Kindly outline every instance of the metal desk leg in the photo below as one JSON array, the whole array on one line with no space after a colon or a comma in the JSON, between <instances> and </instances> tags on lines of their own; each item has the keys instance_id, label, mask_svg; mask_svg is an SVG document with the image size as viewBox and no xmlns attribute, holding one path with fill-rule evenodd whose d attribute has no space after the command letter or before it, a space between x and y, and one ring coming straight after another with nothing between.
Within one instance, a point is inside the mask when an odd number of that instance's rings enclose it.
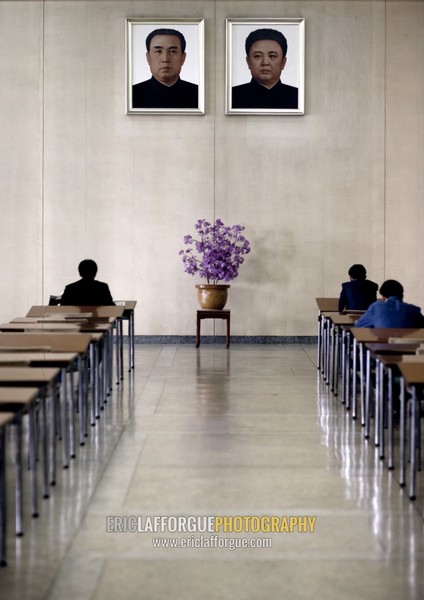
<instances>
[{"instance_id":1,"label":"metal desk leg","mask_svg":"<svg viewBox=\"0 0 424 600\"><path fill-rule=\"evenodd\" d=\"M385 427L387 411L386 407L387 407L386 397L384 393L385 388L384 383L384 370L382 362L377 360L376 366L379 376L378 383L378 387L376 390L376 407L378 406L378 420L377 418L377 407L376 409L376 429L378 426L378 437L376 437L376 446L379 446L380 450L380 459L385 459Z\"/></svg>"},{"instance_id":2,"label":"metal desk leg","mask_svg":"<svg viewBox=\"0 0 424 600\"><path fill-rule=\"evenodd\" d=\"M112 389L113 373L113 332L108 332L101 342L101 346L102 350L99 354L99 369L101 384L101 388L102 392L99 397L99 407L102 411L106 402L107 404L107 398L110 394ZM117 362L116 360L117 376L116 385L119 385L119 344L117 339L116 349L117 351Z\"/></svg>"},{"instance_id":3,"label":"metal desk leg","mask_svg":"<svg viewBox=\"0 0 424 600\"><path fill-rule=\"evenodd\" d=\"M327 358L328 352L327 354L328 344L328 331L329 323L328 319L323 317L322 326L322 370L323 380L326 381L327 375Z\"/></svg>"},{"instance_id":4,"label":"metal desk leg","mask_svg":"<svg viewBox=\"0 0 424 600\"><path fill-rule=\"evenodd\" d=\"M44 389L40 395L41 421L41 436L42 452L43 474L43 498L45 499L49 498L49 459L48 436L47 415L46 398L46 394Z\"/></svg>"},{"instance_id":5,"label":"metal desk leg","mask_svg":"<svg viewBox=\"0 0 424 600\"><path fill-rule=\"evenodd\" d=\"M32 403L29 408L28 417L29 415L29 461L30 477L31 499L31 508L33 517L38 517L38 492L36 468L36 463L37 459L36 454L36 443L35 420L35 408Z\"/></svg>"},{"instance_id":6,"label":"metal desk leg","mask_svg":"<svg viewBox=\"0 0 424 600\"><path fill-rule=\"evenodd\" d=\"M400 398L400 469L399 482L401 487L405 487L406 483L406 416L406 386L405 381L403 377L401 377Z\"/></svg>"},{"instance_id":7,"label":"metal desk leg","mask_svg":"<svg viewBox=\"0 0 424 600\"><path fill-rule=\"evenodd\" d=\"M56 436L57 432L56 427L57 420L56 389L55 383L50 384L50 392L49 396L50 406L50 485L54 486L56 482Z\"/></svg>"},{"instance_id":8,"label":"metal desk leg","mask_svg":"<svg viewBox=\"0 0 424 600\"><path fill-rule=\"evenodd\" d=\"M321 360L322 340L322 318L319 312L318 317L318 336L317 357L317 369L320 370L322 361Z\"/></svg>"},{"instance_id":9,"label":"metal desk leg","mask_svg":"<svg viewBox=\"0 0 424 600\"><path fill-rule=\"evenodd\" d=\"M330 349L331 329L330 324L328 319L327 318L326 334L325 357L325 380L327 384L328 386L330 382Z\"/></svg>"},{"instance_id":10,"label":"metal desk leg","mask_svg":"<svg viewBox=\"0 0 424 600\"><path fill-rule=\"evenodd\" d=\"M409 490L409 498L414 501L416 497L416 446L417 438L416 440L417 426L417 396L416 387L412 385L410 404L410 437L409 441L410 447L410 467Z\"/></svg>"},{"instance_id":11,"label":"metal desk leg","mask_svg":"<svg viewBox=\"0 0 424 600\"><path fill-rule=\"evenodd\" d=\"M121 369L120 364L120 359L121 355L120 350L120 336L118 319L115 323L115 328L114 326L116 338L115 342L116 362L116 385L119 385L120 381L120 373Z\"/></svg>"},{"instance_id":12,"label":"metal desk leg","mask_svg":"<svg viewBox=\"0 0 424 600\"><path fill-rule=\"evenodd\" d=\"M87 403L86 390L84 382L85 373L84 375L82 357L78 354L77 363L78 381L77 385L78 401L79 425L79 433L80 445L85 445L85 439L84 439L87 434Z\"/></svg>"},{"instance_id":13,"label":"metal desk leg","mask_svg":"<svg viewBox=\"0 0 424 600\"><path fill-rule=\"evenodd\" d=\"M346 382L346 374L345 369L346 371L347 342L348 336L346 335L346 331L342 328L341 349L341 377L342 399L342 404L345 404L346 400L346 388L345 390Z\"/></svg>"},{"instance_id":14,"label":"metal desk leg","mask_svg":"<svg viewBox=\"0 0 424 600\"><path fill-rule=\"evenodd\" d=\"M334 392L335 388L336 366L336 344L337 328L333 324L331 328L331 391Z\"/></svg>"},{"instance_id":15,"label":"metal desk leg","mask_svg":"<svg viewBox=\"0 0 424 600\"><path fill-rule=\"evenodd\" d=\"M129 337L129 372L134 368L135 341L134 326L134 311L130 311L129 319L128 323Z\"/></svg>"},{"instance_id":16,"label":"metal desk leg","mask_svg":"<svg viewBox=\"0 0 424 600\"><path fill-rule=\"evenodd\" d=\"M67 413L68 409L67 386L66 378L61 372L60 389L60 396L61 418L61 425L62 447L62 458L63 468L65 469L69 467L69 462L68 458L69 454L68 447L68 425L67 421L68 417Z\"/></svg>"},{"instance_id":17,"label":"metal desk leg","mask_svg":"<svg viewBox=\"0 0 424 600\"><path fill-rule=\"evenodd\" d=\"M353 344L352 371L352 417L356 420L357 410L357 360L358 348L356 339L354 337ZM360 359L362 364L362 345L360 348Z\"/></svg>"},{"instance_id":18,"label":"metal desk leg","mask_svg":"<svg viewBox=\"0 0 424 600\"><path fill-rule=\"evenodd\" d=\"M359 347L360 360L359 373L360 373L359 377L360 385L360 399L362 426L364 423L365 398L365 389L366 373L367 365L365 364L364 349L364 345L361 343ZM371 367L371 363L369 363L369 367ZM364 372L364 366L365 368L365 375ZM369 355L369 361L371 358Z\"/></svg>"},{"instance_id":19,"label":"metal desk leg","mask_svg":"<svg viewBox=\"0 0 424 600\"><path fill-rule=\"evenodd\" d=\"M6 555L6 529L7 525L6 512L6 476L5 472L6 460L6 435L5 431L7 426L3 426L0 431L0 520L0 567L4 567L7 566Z\"/></svg>"},{"instance_id":20,"label":"metal desk leg","mask_svg":"<svg viewBox=\"0 0 424 600\"><path fill-rule=\"evenodd\" d=\"M351 378L351 371L352 349L352 341L349 335L347 335L346 363L345 373L346 383L346 397L345 395L346 403L346 409L350 410ZM354 339L353 343L355 351L356 351L355 341Z\"/></svg>"},{"instance_id":21,"label":"metal desk leg","mask_svg":"<svg viewBox=\"0 0 424 600\"><path fill-rule=\"evenodd\" d=\"M381 362L376 358L375 364L376 382L375 386L374 413L374 438L375 446L380 448L380 453L380 458L384 458L384 443L383 437L384 421L384 413L382 391L383 386L382 383L383 371ZM382 450L383 455L381 455Z\"/></svg>"},{"instance_id":22,"label":"metal desk leg","mask_svg":"<svg viewBox=\"0 0 424 600\"><path fill-rule=\"evenodd\" d=\"M393 373L391 368L389 367L387 371L387 405L388 427L388 469L390 470L394 469L394 441L393 418Z\"/></svg>"},{"instance_id":23,"label":"metal desk leg","mask_svg":"<svg viewBox=\"0 0 424 600\"><path fill-rule=\"evenodd\" d=\"M334 376L333 389L335 396L338 396L339 385L340 367L340 333L339 328L336 328L335 333L336 337L335 338L335 345L334 349L335 353L335 361Z\"/></svg>"},{"instance_id":24,"label":"metal desk leg","mask_svg":"<svg viewBox=\"0 0 424 600\"><path fill-rule=\"evenodd\" d=\"M75 458L76 454L75 447L75 414L74 391L72 373L71 373L69 389L69 395L67 399L69 410L69 450L71 458ZM64 380L65 378L65 390L66 388L66 379L68 378L68 374L66 368L61 368L61 375Z\"/></svg>"},{"instance_id":25,"label":"metal desk leg","mask_svg":"<svg viewBox=\"0 0 424 600\"><path fill-rule=\"evenodd\" d=\"M98 391L98 383L96 380L97 374L96 357L96 353L95 349L97 345L93 341L90 345L90 379L91 401L91 426L95 426L96 412L96 403Z\"/></svg>"},{"instance_id":26,"label":"metal desk leg","mask_svg":"<svg viewBox=\"0 0 424 600\"><path fill-rule=\"evenodd\" d=\"M121 317L119 320L118 318L119 338L119 352L120 356L119 360L120 366L120 379L123 380L123 327L123 320Z\"/></svg>"},{"instance_id":27,"label":"metal desk leg","mask_svg":"<svg viewBox=\"0 0 424 600\"><path fill-rule=\"evenodd\" d=\"M365 409L362 414L362 425L365 426L365 439L369 439L370 429L371 397L371 355L369 349L366 354L366 376L365 399Z\"/></svg>"},{"instance_id":28,"label":"metal desk leg","mask_svg":"<svg viewBox=\"0 0 424 600\"><path fill-rule=\"evenodd\" d=\"M95 345L94 350L95 361L94 368L95 390L94 396L95 414L96 419L100 419L100 409L102 381L101 377L100 356L100 344L102 344L102 351L105 345L100 342ZM104 354L104 350L102 353Z\"/></svg>"},{"instance_id":29,"label":"metal desk leg","mask_svg":"<svg viewBox=\"0 0 424 600\"><path fill-rule=\"evenodd\" d=\"M15 501L16 510L15 517L15 532L18 537L23 536L23 475L22 452L22 418L21 414L16 414L16 460L15 458L16 465Z\"/></svg>"}]
</instances>

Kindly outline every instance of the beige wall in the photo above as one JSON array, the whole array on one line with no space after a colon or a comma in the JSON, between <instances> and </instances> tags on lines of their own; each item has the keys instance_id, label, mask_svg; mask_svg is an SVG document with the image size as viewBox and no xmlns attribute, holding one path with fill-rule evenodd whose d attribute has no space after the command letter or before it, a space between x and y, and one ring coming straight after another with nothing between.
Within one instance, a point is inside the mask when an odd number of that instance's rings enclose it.
<instances>
[{"instance_id":1,"label":"beige wall","mask_svg":"<svg viewBox=\"0 0 424 600\"><path fill-rule=\"evenodd\" d=\"M204 0L152 1L54 0L0 1L0 124L1 262L2 284L1 322L25 313L29 305L47 302L50 293L60 293L66 283L77 278L76 266L81 258L92 257L99 263L99 279L108 281L115 298L138 299L137 335L193 335L196 279L184 274L178 251L197 218L220 216L227 224L244 223L253 250L231 288L232 332L236 335L314 335L316 330L315 296L336 296L352 262L365 262L371 279L398 278L406 285L406 299L424 306L423 246L424 50L424 1L347 0L247 1ZM306 116L244 116L224 114L225 74L225 17L304 17L306 21ZM206 49L206 115L126 115L124 107L125 67L125 17L204 17Z\"/></svg>"}]
</instances>

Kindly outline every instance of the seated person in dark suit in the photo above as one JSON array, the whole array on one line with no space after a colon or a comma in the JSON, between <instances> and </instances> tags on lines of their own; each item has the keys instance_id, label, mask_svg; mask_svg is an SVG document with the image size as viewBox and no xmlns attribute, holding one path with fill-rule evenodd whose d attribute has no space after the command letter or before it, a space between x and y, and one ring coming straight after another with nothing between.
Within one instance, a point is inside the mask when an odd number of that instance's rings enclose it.
<instances>
[{"instance_id":1,"label":"seated person in dark suit","mask_svg":"<svg viewBox=\"0 0 424 600\"><path fill-rule=\"evenodd\" d=\"M132 108L198 108L198 85L180 79L180 73L186 58L186 41L182 33L173 29L156 29L147 36L146 41L147 52L146 57L152 75L151 79L132 86Z\"/></svg>"},{"instance_id":2,"label":"seated person in dark suit","mask_svg":"<svg viewBox=\"0 0 424 600\"><path fill-rule=\"evenodd\" d=\"M97 264L92 259L85 259L79 264L78 269L81 279L66 286L60 301L61 305L88 306L115 305L107 283L94 280L97 273Z\"/></svg>"},{"instance_id":3,"label":"seated person in dark suit","mask_svg":"<svg viewBox=\"0 0 424 600\"><path fill-rule=\"evenodd\" d=\"M348 310L366 310L371 304L377 300L378 284L366 279L366 270L364 266L360 264L355 264L349 269L348 274L351 277L349 282L342 283L342 290L340 294L338 306L339 311Z\"/></svg>"},{"instance_id":4,"label":"seated person in dark suit","mask_svg":"<svg viewBox=\"0 0 424 600\"><path fill-rule=\"evenodd\" d=\"M405 303L403 300L403 287L397 280L386 280L380 288L380 293L383 297L383 301L377 301L370 305L367 311L355 322L355 327L400 328L424 328L424 318L419 307L412 304Z\"/></svg>"},{"instance_id":5,"label":"seated person in dark suit","mask_svg":"<svg viewBox=\"0 0 424 600\"><path fill-rule=\"evenodd\" d=\"M246 39L245 46L247 64L252 76L251 82L232 87L232 108L280 109L298 109L298 88L281 83L280 77L287 60L287 41L285 37L280 31L272 29L259 29L250 33Z\"/></svg>"}]
</instances>

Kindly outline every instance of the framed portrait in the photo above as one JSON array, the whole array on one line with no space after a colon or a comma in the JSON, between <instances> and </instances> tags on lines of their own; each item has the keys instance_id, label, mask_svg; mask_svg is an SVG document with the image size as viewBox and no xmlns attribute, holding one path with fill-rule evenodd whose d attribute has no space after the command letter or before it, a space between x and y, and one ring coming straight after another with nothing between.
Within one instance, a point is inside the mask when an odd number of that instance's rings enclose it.
<instances>
[{"instance_id":1,"label":"framed portrait","mask_svg":"<svg viewBox=\"0 0 424 600\"><path fill-rule=\"evenodd\" d=\"M176 114L204 114L204 19L161 19L127 18L126 23L126 92L125 97L127 114L159 114L163 113Z\"/></svg>"},{"instance_id":2,"label":"framed portrait","mask_svg":"<svg viewBox=\"0 0 424 600\"><path fill-rule=\"evenodd\" d=\"M303 18L246 19L226 19L226 114L293 115L304 115L305 34L305 23Z\"/></svg>"}]
</instances>

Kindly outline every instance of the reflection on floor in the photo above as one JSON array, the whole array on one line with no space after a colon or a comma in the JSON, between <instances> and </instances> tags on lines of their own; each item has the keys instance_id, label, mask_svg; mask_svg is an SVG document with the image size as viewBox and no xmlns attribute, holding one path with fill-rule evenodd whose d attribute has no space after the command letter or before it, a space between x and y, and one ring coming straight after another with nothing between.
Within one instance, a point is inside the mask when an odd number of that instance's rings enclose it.
<instances>
[{"instance_id":1,"label":"reflection on floor","mask_svg":"<svg viewBox=\"0 0 424 600\"><path fill-rule=\"evenodd\" d=\"M136 368L115 390L103 414L68 471L62 471L50 499L44 501L39 519L25 519L25 536L19 540L8 534L8 566L0 571L0 597L5 600L159 600L173 598L183 600L304 599L349 600L418 599L424 597L423 484L419 474L418 500L411 502L397 483L397 470L389 473L370 442L365 442L360 424L353 420L317 375L315 346L241 344L227 350L222 345L140 346L136 347ZM204 531L225 515L228 531ZM268 523L280 531L266 532Z\"/></svg>"}]
</instances>

